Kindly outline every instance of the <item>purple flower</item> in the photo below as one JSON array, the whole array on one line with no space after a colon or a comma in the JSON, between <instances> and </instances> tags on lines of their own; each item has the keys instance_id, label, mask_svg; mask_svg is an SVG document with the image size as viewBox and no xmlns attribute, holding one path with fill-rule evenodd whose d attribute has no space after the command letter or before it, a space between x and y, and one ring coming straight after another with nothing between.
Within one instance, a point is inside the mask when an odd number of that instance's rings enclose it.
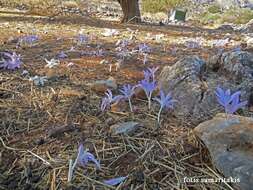
<instances>
[{"instance_id":1,"label":"purple flower","mask_svg":"<svg viewBox=\"0 0 253 190\"><path fill-rule=\"evenodd\" d=\"M60 59L64 59L68 57L67 54L66 54L62 51L58 53L57 58Z\"/></svg>"},{"instance_id":2,"label":"purple flower","mask_svg":"<svg viewBox=\"0 0 253 190\"><path fill-rule=\"evenodd\" d=\"M240 97L241 93L242 92L238 91L233 94L232 95L230 90L231 89L229 89L225 91L222 89L218 87L217 88L215 92L217 99L220 105L222 105L224 108L226 113L228 114L232 114L237 111L237 110L246 106L248 101L240 102Z\"/></svg>"},{"instance_id":3,"label":"purple flower","mask_svg":"<svg viewBox=\"0 0 253 190\"><path fill-rule=\"evenodd\" d=\"M158 67L154 67L152 68L148 68L148 69L143 71L144 75L144 79L148 81L150 81L151 78L153 82L154 80L155 82L155 72L160 68Z\"/></svg>"},{"instance_id":4,"label":"purple flower","mask_svg":"<svg viewBox=\"0 0 253 190\"><path fill-rule=\"evenodd\" d=\"M80 143L78 150L78 154L72 168L73 168L74 171L74 167L79 164L80 165L84 167L86 166L88 162L93 162L99 170L101 168L100 163L96 160L94 155L84 150L84 146L81 144Z\"/></svg>"},{"instance_id":5,"label":"purple flower","mask_svg":"<svg viewBox=\"0 0 253 190\"><path fill-rule=\"evenodd\" d=\"M153 81L155 81L155 75L156 71L160 68L158 67L154 67L152 68L148 68L148 72L150 73L150 77L151 76Z\"/></svg>"},{"instance_id":6,"label":"purple flower","mask_svg":"<svg viewBox=\"0 0 253 190\"><path fill-rule=\"evenodd\" d=\"M119 59L124 60L126 60L124 59L130 55L127 49L122 49L117 53L117 57L119 57Z\"/></svg>"},{"instance_id":7,"label":"purple flower","mask_svg":"<svg viewBox=\"0 0 253 190\"><path fill-rule=\"evenodd\" d=\"M105 184L113 186L117 185L123 182L127 177L117 177L119 178L115 178L108 180L103 181Z\"/></svg>"},{"instance_id":8,"label":"purple flower","mask_svg":"<svg viewBox=\"0 0 253 190\"><path fill-rule=\"evenodd\" d=\"M146 95L148 99L148 109L152 108L151 107L151 100L153 91L156 89L157 85L156 81L148 82L150 81L143 79L145 80L140 81L139 85L137 86L139 86L144 90Z\"/></svg>"},{"instance_id":9,"label":"purple flower","mask_svg":"<svg viewBox=\"0 0 253 190\"><path fill-rule=\"evenodd\" d=\"M116 46L117 55L120 59L124 60L126 56L127 57L128 57L130 53L129 52L127 47L129 43L129 41L127 40L118 40L118 42L116 44L117 48Z\"/></svg>"},{"instance_id":10,"label":"purple flower","mask_svg":"<svg viewBox=\"0 0 253 190\"><path fill-rule=\"evenodd\" d=\"M78 45L80 45L88 43L89 39L89 37L85 35L81 34L77 35L79 36L75 36L77 37L75 38Z\"/></svg>"},{"instance_id":11,"label":"purple flower","mask_svg":"<svg viewBox=\"0 0 253 190\"><path fill-rule=\"evenodd\" d=\"M158 124L160 121L160 116L163 109L164 108L171 108L172 110L174 103L177 101L173 99L169 93L165 96L164 92L163 91L162 89L160 92L160 99L158 98L154 98L155 101L156 99L157 103L158 101L160 105L160 109L158 113Z\"/></svg>"},{"instance_id":12,"label":"purple flower","mask_svg":"<svg viewBox=\"0 0 253 190\"><path fill-rule=\"evenodd\" d=\"M84 150L84 147L81 143L78 148L78 153L76 158L73 164L72 163L72 159L70 160L69 167L68 178L68 182L70 182L73 176L74 170L77 165L80 165L84 167L89 163L87 162L93 162L96 166L97 169L101 169L101 168L100 164L98 160L96 160L94 155Z\"/></svg>"},{"instance_id":13,"label":"purple flower","mask_svg":"<svg viewBox=\"0 0 253 190\"><path fill-rule=\"evenodd\" d=\"M17 68L20 68L21 63L22 64L21 60L21 56L16 54L15 52L13 53L3 52L1 56L2 56L2 60L0 62L0 68L9 69L9 70L13 70Z\"/></svg>"},{"instance_id":14,"label":"purple flower","mask_svg":"<svg viewBox=\"0 0 253 190\"><path fill-rule=\"evenodd\" d=\"M116 46L123 48L127 47L129 45L129 41L125 39L121 40L118 40L116 44Z\"/></svg>"},{"instance_id":15,"label":"purple flower","mask_svg":"<svg viewBox=\"0 0 253 190\"><path fill-rule=\"evenodd\" d=\"M186 42L185 43L186 47L190 49L194 49L199 48L201 47L200 43L198 41L194 42L196 41L188 41Z\"/></svg>"},{"instance_id":16,"label":"purple flower","mask_svg":"<svg viewBox=\"0 0 253 190\"><path fill-rule=\"evenodd\" d=\"M101 106L100 107L101 111L105 111L105 109L107 109L111 104L112 103L116 102L120 100L121 96L115 96L114 98L110 89L108 89L105 94L106 95L102 100Z\"/></svg>"},{"instance_id":17,"label":"purple flower","mask_svg":"<svg viewBox=\"0 0 253 190\"><path fill-rule=\"evenodd\" d=\"M120 91L122 94L122 98L124 98L128 99L129 105L131 112L133 112L131 100L131 97L134 95L136 86L132 86L129 84L125 85L124 85L122 89Z\"/></svg>"},{"instance_id":18,"label":"purple flower","mask_svg":"<svg viewBox=\"0 0 253 190\"><path fill-rule=\"evenodd\" d=\"M133 86L133 87L129 84L125 85L124 85L122 89L120 91L123 95L125 98L131 98L134 93L134 91L136 87L137 86Z\"/></svg>"},{"instance_id":19,"label":"purple flower","mask_svg":"<svg viewBox=\"0 0 253 190\"><path fill-rule=\"evenodd\" d=\"M151 48L147 45L145 43L141 43L141 45L140 43L138 47L139 53L150 53L151 52Z\"/></svg>"},{"instance_id":20,"label":"purple flower","mask_svg":"<svg viewBox=\"0 0 253 190\"><path fill-rule=\"evenodd\" d=\"M18 44L18 45L23 44L31 45L35 43L39 40L39 37L36 35L26 35L28 36L24 36L19 39Z\"/></svg>"},{"instance_id":21,"label":"purple flower","mask_svg":"<svg viewBox=\"0 0 253 190\"><path fill-rule=\"evenodd\" d=\"M149 81L150 81L151 77L152 77L150 71L149 70L145 70L143 71L144 75L144 80Z\"/></svg>"}]
</instances>

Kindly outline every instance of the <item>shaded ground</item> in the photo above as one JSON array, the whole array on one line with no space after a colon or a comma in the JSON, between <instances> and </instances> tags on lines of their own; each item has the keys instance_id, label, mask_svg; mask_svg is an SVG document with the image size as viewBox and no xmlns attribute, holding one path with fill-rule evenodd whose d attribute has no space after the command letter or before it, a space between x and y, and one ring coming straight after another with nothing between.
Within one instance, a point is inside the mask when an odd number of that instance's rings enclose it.
<instances>
[{"instance_id":1,"label":"shaded ground","mask_svg":"<svg viewBox=\"0 0 253 190\"><path fill-rule=\"evenodd\" d=\"M0 70L0 138L0 189L230 189L225 184L203 183L184 183L184 177L211 178L217 178L218 173L210 165L208 153L203 150L191 131L192 126L186 121L180 121L172 115L165 116L161 128L156 131L156 113L159 105L153 107L152 111L147 111L146 101L134 99L133 103L138 107L137 113L133 114L126 109L122 112L111 112L101 113L99 106L103 94L91 89L88 83L113 77L120 86L126 83L135 84L144 77L142 72L146 67L159 66L161 71L162 66L172 64L181 57L196 54L205 59L218 51L208 46L196 49L190 49L179 43L184 37L192 38L202 37L208 40L221 38L226 34L219 31L197 29L189 27L173 26L164 27L144 25L140 26L128 25L119 25L115 22L110 22L75 16L60 16L52 20L46 17L37 17L29 15L25 17L21 14L12 14L1 12L0 17L1 36L0 34L1 51L8 50L14 51L22 55L23 64L21 69L14 71ZM142 60L135 56L126 61L119 71L110 72L108 67L99 63L104 59L116 61L115 44L118 39L128 38L130 34L126 29L128 27L134 30L139 29L137 39L131 47L135 47L141 41L153 46L148 65L143 65ZM50 59L56 56L61 50L65 51L76 45L73 39L81 29L87 34L93 37L89 44L76 47L80 50L96 50L97 44L101 44L102 49L107 53L105 57L89 56L82 56L72 53L55 68L51 69L45 68L44 58ZM97 172L91 164L86 168L79 168L75 173L72 185L67 184L68 160L75 157L80 142L101 161L102 170ZM112 135L109 129L111 125L119 122L132 120L141 122L144 126L132 136L118 136ZM16 48L15 40L9 40L23 35L36 33L40 38L39 42L32 47ZM49 80L44 87L35 86L26 78L21 75L23 70L28 70L31 75L49 76ZM119 188L109 187L102 183L103 180L128 175L127 180ZM101 33L104 27L117 29L122 33L115 37L103 37ZM166 39L163 45L153 40L145 40L147 33L152 35L164 33ZM66 67L69 62L75 63L72 67ZM235 41L239 40L235 33L232 37ZM176 54L172 53L175 46L177 50Z\"/></svg>"}]
</instances>

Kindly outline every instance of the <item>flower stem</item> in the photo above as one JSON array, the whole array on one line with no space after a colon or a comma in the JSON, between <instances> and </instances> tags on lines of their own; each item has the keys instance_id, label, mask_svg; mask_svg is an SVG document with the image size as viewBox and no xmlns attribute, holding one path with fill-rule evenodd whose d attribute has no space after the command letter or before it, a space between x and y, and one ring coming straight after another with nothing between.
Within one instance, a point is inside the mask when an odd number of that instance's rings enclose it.
<instances>
[{"instance_id":1,"label":"flower stem","mask_svg":"<svg viewBox=\"0 0 253 190\"><path fill-rule=\"evenodd\" d=\"M133 113L132 105L130 97L128 100L131 113L132 111Z\"/></svg>"},{"instance_id":2,"label":"flower stem","mask_svg":"<svg viewBox=\"0 0 253 190\"><path fill-rule=\"evenodd\" d=\"M160 122L160 118L162 110L162 107L160 107L160 109L158 113L158 120L157 118L159 124Z\"/></svg>"},{"instance_id":3,"label":"flower stem","mask_svg":"<svg viewBox=\"0 0 253 190\"><path fill-rule=\"evenodd\" d=\"M70 183L72 179L73 173L73 161L71 158L69 161L69 165L68 178L68 182Z\"/></svg>"},{"instance_id":4,"label":"flower stem","mask_svg":"<svg viewBox=\"0 0 253 190\"><path fill-rule=\"evenodd\" d=\"M150 111L151 107L151 102L152 94L151 92L148 98L148 108Z\"/></svg>"}]
</instances>

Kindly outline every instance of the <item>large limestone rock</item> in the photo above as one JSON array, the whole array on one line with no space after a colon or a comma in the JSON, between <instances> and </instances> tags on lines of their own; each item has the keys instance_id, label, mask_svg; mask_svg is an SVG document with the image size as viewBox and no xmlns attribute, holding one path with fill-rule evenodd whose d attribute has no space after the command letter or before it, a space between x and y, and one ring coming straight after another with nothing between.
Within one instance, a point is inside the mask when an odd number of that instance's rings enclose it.
<instances>
[{"instance_id":1,"label":"large limestone rock","mask_svg":"<svg viewBox=\"0 0 253 190\"><path fill-rule=\"evenodd\" d=\"M216 59L216 62L209 62L208 66L212 69L217 70L217 69L221 72L228 75L228 77L237 81L240 82L245 79L248 79L253 77L253 54L245 51L232 51L228 52L225 52L215 57L219 59Z\"/></svg>"},{"instance_id":2,"label":"large limestone rock","mask_svg":"<svg viewBox=\"0 0 253 190\"><path fill-rule=\"evenodd\" d=\"M159 86L166 92L170 92L174 98L178 101L174 108L174 112L177 117L193 121L197 123L213 116L222 110L222 108L217 102L214 91L219 86L225 89L230 88L232 91L241 90L242 94L241 100L249 100L249 98L253 92L253 54L242 51L231 51L229 52L221 53L210 58L207 63L196 56L187 57L180 60L172 66L167 66L163 68L159 78Z\"/></svg>"},{"instance_id":3,"label":"large limestone rock","mask_svg":"<svg viewBox=\"0 0 253 190\"><path fill-rule=\"evenodd\" d=\"M195 134L202 140L208 149L212 157L212 161L215 166L225 177L227 179L231 177L235 180L241 182L237 183L231 183L238 187L242 190L252 190L253 184L253 118L250 118L233 115L225 116L225 114L218 114L211 120L204 122L197 126L194 130Z\"/></svg>"}]
</instances>

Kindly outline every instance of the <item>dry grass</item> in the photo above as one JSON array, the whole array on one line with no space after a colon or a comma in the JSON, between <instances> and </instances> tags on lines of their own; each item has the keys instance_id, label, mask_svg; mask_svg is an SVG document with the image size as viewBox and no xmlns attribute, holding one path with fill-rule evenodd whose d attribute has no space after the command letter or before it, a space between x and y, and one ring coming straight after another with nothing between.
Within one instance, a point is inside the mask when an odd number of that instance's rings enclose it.
<instances>
[{"instance_id":1,"label":"dry grass","mask_svg":"<svg viewBox=\"0 0 253 190\"><path fill-rule=\"evenodd\" d=\"M94 35L94 40L89 44L93 49L99 42L109 53L105 58L114 60L115 54L115 44L118 39L130 36L125 27L112 23L106 25L105 21L101 22L86 20L82 17L62 17L54 21L17 16L1 15L4 22L8 22L8 27L3 28L0 40L2 44L1 50L12 50L21 54L24 64L21 69L13 72L1 70L0 81L0 153L0 189L109 189L161 189L196 190L209 189L213 190L230 189L229 185L225 184L203 183L184 183L184 177L207 178L216 178L220 176L211 165L209 154L195 137L191 130L193 126L185 121L180 121L172 116L164 117L163 123L160 129L156 131L156 106L148 113L146 109L146 101L134 99L134 104L140 108L138 113L132 114L126 110L117 113L113 112L100 113L99 106L102 95L91 89L87 83L113 76L120 85L127 83L135 83L142 78L142 70L147 67L136 57L132 57L120 71L110 73L107 68L99 64L102 58L89 56L81 57L71 54L68 59L62 61L58 68L49 70L44 68L45 63L41 56L53 57L61 50L68 50L73 44L73 38L79 30L85 28L85 32ZM67 184L68 160L76 156L78 143L82 143L100 160L103 169L96 171L93 165L89 165L85 168L78 168L74 175L73 184ZM128 26L140 30L134 46L145 38L147 31L153 34L162 32L173 39L183 35L193 37L197 35L196 31L187 31L182 28L160 29L159 32L148 26ZM163 52L163 47L151 41L145 41L154 47L153 54L150 58L149 66L162 66L173 64L176 58L169 51L171 44L166 44L167 52ZM133 120L140 122L145 126L130 136L113 135L110 130L111 125L120 122ZM27 35L34 27L41 41L32 47L15 48L16 44L8 41L9 37L19 37L18 29ZM49 82L43 87L34 86L28 79L21 76L23 68L27 70L33 75L46 75L50 77ZM128 176L126 181L118 187L110 187L103 184L103 179L109 179L118 176ZM105 38L100 35L103 27L118 28L123 35L113 38ZM197 53L203 57L208 55L200 49L194 52L190 49L183 49L178 51L177 57ZM66 65L70 61L76 64L72 67L67 69ZM79 50L87 50L88 46L81 46ZM60 36L62 40L56 40ZM209 53L213 50L207 49ZM206 35L203 31L201 34Z\"/></svg>"}]
</instances>

